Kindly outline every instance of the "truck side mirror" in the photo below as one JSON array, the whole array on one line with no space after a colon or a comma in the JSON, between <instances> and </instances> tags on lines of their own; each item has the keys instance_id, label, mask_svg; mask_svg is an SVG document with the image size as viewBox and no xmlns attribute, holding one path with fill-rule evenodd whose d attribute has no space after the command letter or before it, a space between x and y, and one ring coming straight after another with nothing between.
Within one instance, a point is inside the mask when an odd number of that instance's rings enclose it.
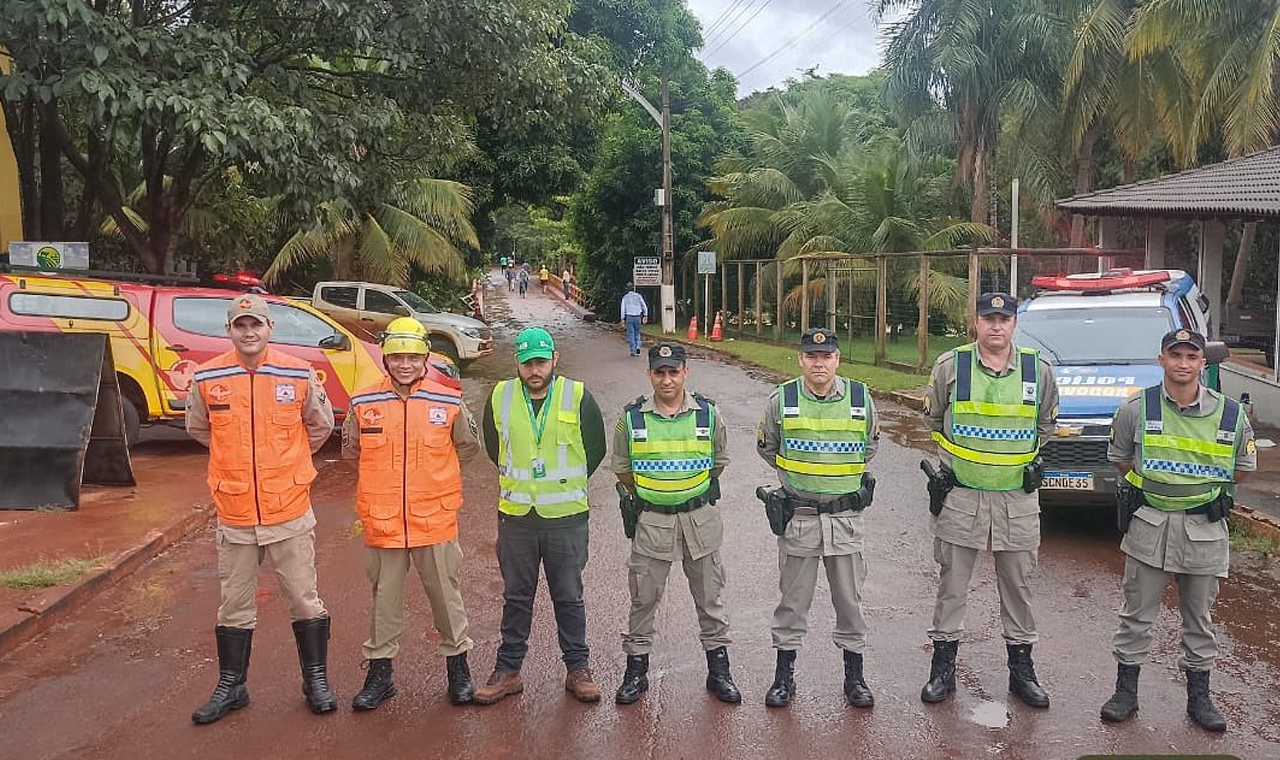
<instances>
[{"instance_id":1,"label":"truck side mirror","mask_svg":"<svg viewBox=\"0 0 1280 760\"><path fill-rule=\"evenodd\" d=\"M1218 341L1209 341L1206 343L1205 354L1207 364L1212 365L1220 364L1227 360L1230 355L1230 351L1225 343Z\"/></svg>"},{"instance_id":2,"label":"truck side mirror","mask_svg":"<svg viewBox=\"0 0 1280 760\"><path fill-rule=\"evenodd\" d=\"M324 338L319 342L318 347L325 349L330 349L342 351L350 350L351 346L350 340L344 333L335 333Z\"/></svg>"}]
</instances>

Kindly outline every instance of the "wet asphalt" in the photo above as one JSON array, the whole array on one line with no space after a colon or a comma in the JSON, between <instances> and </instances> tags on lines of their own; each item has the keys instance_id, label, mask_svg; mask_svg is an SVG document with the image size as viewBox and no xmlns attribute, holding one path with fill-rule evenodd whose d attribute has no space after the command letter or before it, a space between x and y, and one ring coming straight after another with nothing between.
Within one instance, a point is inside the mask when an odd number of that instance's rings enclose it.
<instances>
[{"instance_id":1,"label":"wet asphalt","mask_svg":"<svg viewBox=\"0 0 1280 760\"><path fill-rule=\"evenodd\" d=\"M865 670L877 704L869 712L843 706L840 655L830 638L834 620L825 579L820 578L805 645L798 659L798 693L791 709L771 710L762 704L774 670L768 623L777 600L777 549L753 490L775 478L754 452L757 423L774 377L695 351L689 385L716 400L729 429L732 462L724 476L726 599L734 631L730 659L745 700L738 706L722 705L706 692L695 610L681 573L673 569L659 621L648 694L638 704L620 708L610 701L625 666L619 640L629 604L625 568L628 553L607 463L591 479L591 557L584 580L593 669L607 696L600 705L581 705L566 694L549 599L540 590L523 693L490 707L451 707L446 698L444 667L421 588L411 585L405 637L395 668L399 694L375 712L354 714L348 704L362 682L360 646L368 627L369 592L352 504L355 470L328 446L314 494L320 591L334 620L329 672L342 706L335 715L311 716L300 695L297 661L287 613L268 566L260 577L258 626L249 674L250 705L213 726L192 726L188 714L206 699L217 675L212 632L219 593L211 528L182 543L89 604L79 616L0 661L0 759L59 758L415 758L419 757L736 758L934 757L1073 758L1092 753L1233 754L1243 758L1280 758L1280 654L1276 647L1280 565L1252 556L1236 556L1214 612L1224 653L1213 679L1214 697L1231 725L1227 735L1209 735L1187 720L1182 677L1175 664L1179 650L1176 599L1171 585L1157 627L1152 657L1142 672L1139 716L1122 726L1101 723L1097 710L1111 693L1115 670L1110 650L1123 563L1110 514L1048 513L1035 588L1041 642L1034 650L1038 675L1053 699L1048 711L1023 706L1009 695L994 573L988 554L975 570L960 656L958 693L947 703L925 706L917 698L929 666L928 628L936 585L923 476L917 469L925 439L915 412L880 401L884 438L872 467L878 479L876 502L867 514L869 579L864 594L870 629ZM528 324L546 325L558 340L563 374L585 381L613 426L623 405L648 390L643 358L628 357L622 331L581 322L534 289L526 299L490 295L498 351L472 366L464 382L468 405L478 415L494 382L513 373L510 349L516 330ZM488 676L499 639L501 587L494 550L496 474L486 457L465 466L461 537L466 557L461 581L476 645L469 659L477 682ZM203 478L202 466L184 451L173 478Z\"/></svg>"}]
</instances>

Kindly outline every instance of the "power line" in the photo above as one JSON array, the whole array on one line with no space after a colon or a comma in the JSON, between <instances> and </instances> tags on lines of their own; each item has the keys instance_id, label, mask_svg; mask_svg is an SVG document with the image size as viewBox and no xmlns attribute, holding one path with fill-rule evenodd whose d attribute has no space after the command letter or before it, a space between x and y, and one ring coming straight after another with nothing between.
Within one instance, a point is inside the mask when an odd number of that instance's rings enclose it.
<instances>
[{"instance_id":1,"label":"power line","mask_svg":"<svg viewBox=\"0 0 1280 760\"><path fill-rule=\"evenodd\" d=\"M733 0L729 5L704 31L704 41L711 35L716 28L720 26L727 16L743 4L749 0Z\"/></svg>"},{"instance_id":2,"label":"power line","mask_svg":"<svg viewBox=\"0 0 1280 760\"><path fill-rule=\"evenodd\" d=\"M828 36L812 46L815 49L822 49L828 43L836 38L851 27L863 20L860 16L852 19ZM739 77L739 83L741 84L743 80Z\"/></svg>"},{"instance_id":3,"label":"power line","mask_svg":"<svg viewBox=\"0 0 1280 760\"><path fill-rule=\"evenodd\" d=\"M772 0L765 0L763 4L732 33L727 37L721 40L713 50L708 51L705 55L710 56L724 47L750 24L764 10L768 7Z\"/></svg>"},{"instance_id":4,"label":"power line","mask_svg":"<svg viewBox=\"0 0 1280 760\"><path fill-rule=\"evenodd\" d=\"M704 40L704 44L712 42L714 38L721 37L731 29L742 17L746 13L754 7L760 0L749 0L737 10L737 12L730 17L713 33L708 34Z\"/></svg>"},{"instance_id":5,"label":"power line","mask_svg":"<svg viewBox=\"0 0 1280 760\"><path fill-rule=\"evenodd\" d=\"M808 26L787 42L749 68L737 74L739 82L746 76L771 61L797 44L811 33L824 21L849 2L849 0L837 0L836 4L817 18Z\"/></svg>"}]
</instances>

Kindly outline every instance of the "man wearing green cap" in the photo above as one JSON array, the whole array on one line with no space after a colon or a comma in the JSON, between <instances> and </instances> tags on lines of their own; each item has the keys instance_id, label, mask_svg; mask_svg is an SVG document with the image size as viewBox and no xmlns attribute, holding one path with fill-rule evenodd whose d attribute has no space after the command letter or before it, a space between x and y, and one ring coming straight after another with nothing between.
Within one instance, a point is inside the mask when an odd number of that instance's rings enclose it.
<instances>
[{"instance_id":1,"label":"man wearing green cap","mask_svg":"<svg viewBox=\"0 0 1280 760\"><path fill-rule=\"evenodd\" d=\"M598 405L582 383L555 375L558 356L551 335L541 327L524 329L516 338L517 377L501 381L495 387L485 407L482 426L488 455L499 469L499 509L497 554L504 585L500 644L492 676L475 693L474 702L487 705L524 690L520 672L527 650L539 570L542 566L554 608L562 655L567 671L565 689L584 702L598 702L601 693L589 671L582 575L588 556L588 517L587 480L604 458L606 449L604 423Z\"/></svg>"}]
</instances>

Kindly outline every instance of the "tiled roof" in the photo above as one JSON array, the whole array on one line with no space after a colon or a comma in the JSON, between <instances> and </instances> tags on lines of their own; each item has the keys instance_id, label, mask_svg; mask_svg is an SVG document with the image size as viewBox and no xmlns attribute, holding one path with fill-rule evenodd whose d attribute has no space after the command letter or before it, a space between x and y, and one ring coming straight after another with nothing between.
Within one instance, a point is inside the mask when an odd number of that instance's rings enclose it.
<instances>
[{"instance_id":1,"label":"tiled roof","mask_svg":"<svg viewBox=\"0 0 1280 760\"><path fill-rule=\"evenodd\" d=\"M1223 162L1168 175L1155 179L1060 199L1054 203L1061 210L1093 216L1116 216L1258 218L1280 218L1280 145L1262 151Z\"/></svg>"}]
</instances>

